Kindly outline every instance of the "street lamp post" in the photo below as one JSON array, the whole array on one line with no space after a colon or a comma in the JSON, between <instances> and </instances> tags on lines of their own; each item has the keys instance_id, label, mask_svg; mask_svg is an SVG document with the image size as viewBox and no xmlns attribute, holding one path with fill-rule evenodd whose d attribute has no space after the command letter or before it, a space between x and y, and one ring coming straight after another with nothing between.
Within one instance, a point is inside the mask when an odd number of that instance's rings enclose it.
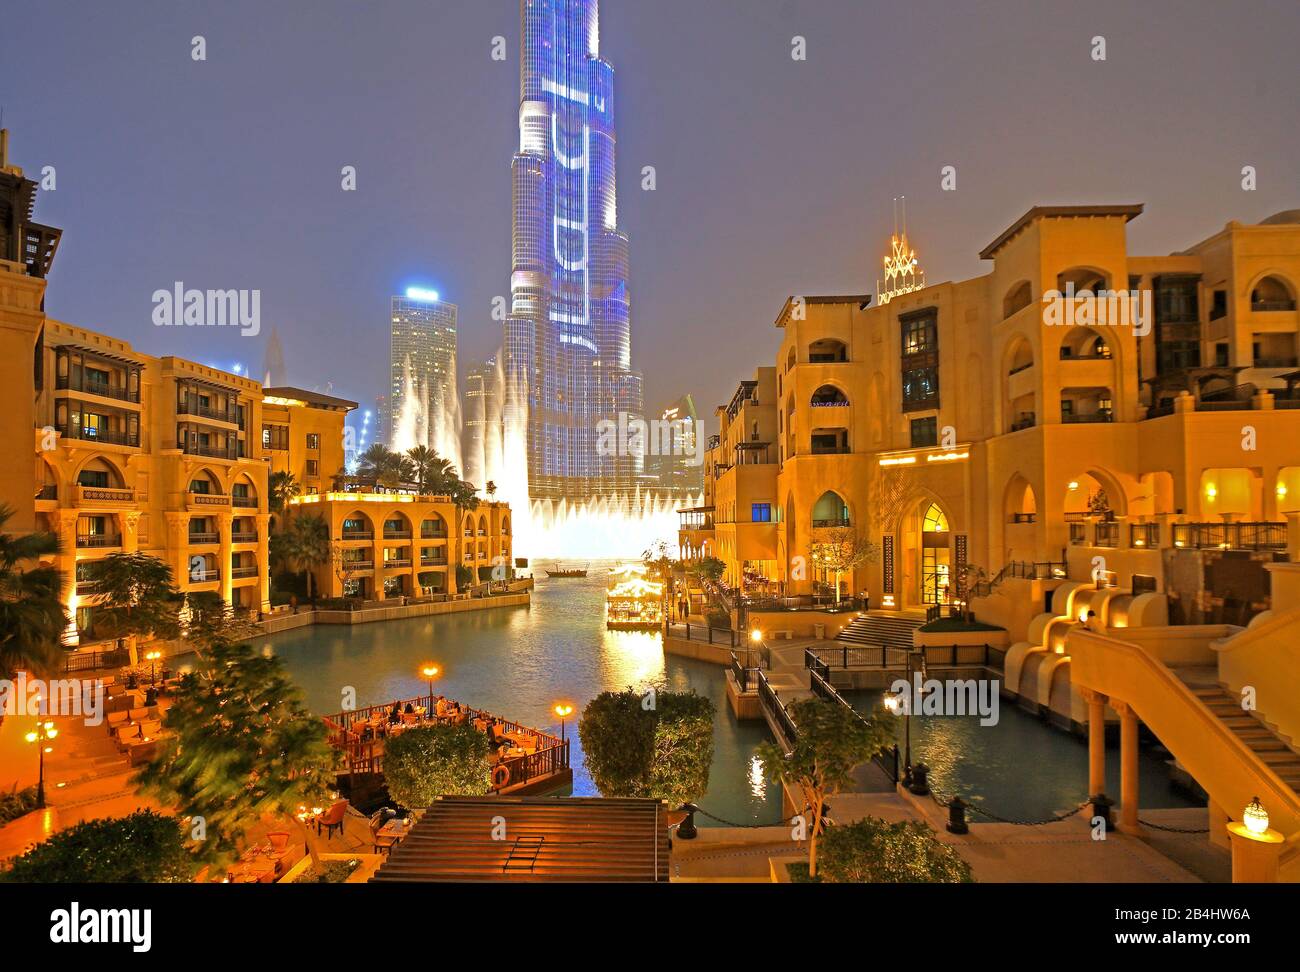
<instances>
[{"instance_id":1,"label":"street lamp post","mask_svg":"<svg viewBox=\"0 0 1300 972\"><path fill-rule=\"evenodd\" d=\"M914 702L920 694L919 690L913 691L915 673L919 672L924 680L926 673L925 658L922 652L919 669L913 669L913 652L908 648L905 661L907 687L905 699L902 694L887 696L884 701L887 708L896 714L901 710L904 716L905 735L904 772L903 785L910 790L913 783L913 769L910 751L910 719Z\"/></svg>"},{"instance_id":2,"label":"street lamp post","mask_svg":"<svg viewBox=\"0 0 1300 972\"><path fill-rule=\"evenodd\" d=\"M146 653L145 658L150 661L151 668L150 677L150 683L152 686L155 682L155 667L156 661L162 657L162 652L155 649Z\"/></svg>"},{"instance_id":3,"label":"street lamp post","mask_svg":"<svg viewBox=\"0 0 1300 972\"><path fill-rule=\"evenodd\" d=\"M420 670L421 675L429 682L429 706L428 715L431 719L434 715L435 709L433 683L436 677L440 674L440 670L437 665L430 663L425 663Z\"/></svg>"},{"instance_id":4,"label":"street lamp post","mask_svg":"<svg viewBox=\"0 0 1300 972\"><path fill-rule=\"evenodd\" d=\"M38 745L38 768L37 808L42 808L46 807L44 783L44 755L52 749L46 745L47 741L56 738L59 733L52 721L45 721L37 724L36 730L27 733L25 738L28 743L34 743Z\"/></svg>"},{"instance_id":5,"label":"street lamp post","mask_svg":"<svg viewBox=\"0 0 1300 972\"><path fill-rule=\"evenodd\" d=\"M558 703L554 706L553 712L561 718L562 742L567 742L566 725L565 719L573 712L573 708L570 704Z\"/></svg>"}]
</instances>

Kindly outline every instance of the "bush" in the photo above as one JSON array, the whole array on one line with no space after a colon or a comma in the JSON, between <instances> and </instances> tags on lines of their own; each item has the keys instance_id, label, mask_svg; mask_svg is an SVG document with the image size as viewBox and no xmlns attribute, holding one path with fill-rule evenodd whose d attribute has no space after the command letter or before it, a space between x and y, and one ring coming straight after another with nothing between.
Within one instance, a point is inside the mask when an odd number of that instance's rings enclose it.
<instances>
[{"instance_id":1,"label":"bush","mask_svg":"<svg viewBox=\"0 0 1300 972\"><path fill-rule=\"evenodd\" d=\"M37 808L37 786L30 786L20 791L15 784L8 793L0 794L0 826L32 811Z\"/></svg>"},{"instance_id":2,"label":"bush","mask_svg":"<svg viewBox=\"0 0 1300 972\"><path fill-rule=\"evenodd\" d=\"M474 569L462 564L456 566L455 573L457 589L461 590L474 584Z\"/></svg>"},{"instance_id":3,"label":"bush","mask_svg":"<svg viewBox=\"0 0 1300 972\"><path fill-rule=\"evenodd\" d=\"M311 865L295 878L293 883L319 883L324 884L345 883L347 879L359 866L359 860L340 861L336 860L330 860Z\"/></svg>"},{"instance_id":4,"label":"bush","mask_svg":"<svg viewBox=\"0 0 1300 972\"><path fill-rule=\"evenodd\" d=\"M179 820L150 811L139 811L126 817L88 821L59 832L14 861L12 869L0 879L14 883L178 883L190 881L195 871L195 861L185 847L185 836Z\"/></svg>"},{"instance_id":5,"label":"bush","mask_svg":"<svg viewBox=\"0 0 1300 972\"><path fill-rule=\"evenodd\" d=\"M706 790L713 753L713 702L693 692L654 691L653 704L648 706L651 696L628 689L624 692L603 692L584 708L578 728L588 770L601 793L608 797L635 797L664 799L674 806L700 798Z\"/></svg>"},{"instance_id":6,"label":"bush","mask_svg":"<svg viewBox=\"0 0 1300 972\"><path fill-rule=\"evenodd\" d=\"M469 724L432 726L409 729L388 741L384 756L384 777L390 797L401 806L409 809L428 808L439 795L483 796L489 792L491 784L490 747L486 734Z\"/></svg>"},{"instance_id":7,"label":"bush","mask_svg":"<svg viewBox=\"0 0 1300 972\"><path fill-rule=\"evenodd\" d=\"M973 879L970 866L953 847L938 840L933 830L926 824L914 821L903 821L891 824L879 818L866 817L853 824L831 827L825 832L818 869L821 880L833 883L971 883Z\"/></svg>"}]
</instances>

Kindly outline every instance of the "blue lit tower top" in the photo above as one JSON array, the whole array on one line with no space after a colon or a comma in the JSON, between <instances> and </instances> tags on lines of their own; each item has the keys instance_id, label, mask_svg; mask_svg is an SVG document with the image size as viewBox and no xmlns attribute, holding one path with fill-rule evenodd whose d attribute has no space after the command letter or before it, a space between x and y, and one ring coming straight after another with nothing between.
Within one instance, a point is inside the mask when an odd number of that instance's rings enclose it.
<instances>
[{"instance_id":1,"label":"blue lit tower top","mask_svg":"<svg viewBox=\"0 0 1300 972\"><path fill-rule=\"evenodd\" d=\"M520 145L513 162L514 234L511 314L505 325L506 374L519 401L527 401L530 493L535 497L580 499L628 490L641 470L638 458L597 456L598 421L625 412L639 417L642 410L641 376L631 370L627 237L617 228L613 67L599 57L599 13L597 0L521 0L522 31Z\"/></svg>"}]
</instances>

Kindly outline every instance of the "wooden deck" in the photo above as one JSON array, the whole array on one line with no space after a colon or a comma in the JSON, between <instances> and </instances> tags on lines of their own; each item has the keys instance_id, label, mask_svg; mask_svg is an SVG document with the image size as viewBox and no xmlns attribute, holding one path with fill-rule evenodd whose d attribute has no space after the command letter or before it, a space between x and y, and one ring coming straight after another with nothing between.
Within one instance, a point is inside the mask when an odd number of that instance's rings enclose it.
<instances>
[{"instance_id":1,"label":"wooden deck","mask_svg":"<svg viewBox=\"0 0 1300 972\"><path fill-rule=\"evenodd\" d=\"M571 782L570 746L567 740L461 704L462 719L485 730L486 724L493 724L522 742L528 741L534 751L502 758L493 764L492 792L500 794L520 794L549 790ZM408 704L414 707L428 706L429 696L423 696L335 714L324 718L331 744L345 754L347 774L382 774L387 732L408 726L389 727L387 717L395 704L402 713ZM419 719L415 726L453 723L457 718L436 716ZM361 727L377 717L380 721L379 733L365 738ZM504 782L497 772L500 767L506 770Z\"/></svg>"},{"instance_id":2,"label":"wooden deck","mask_svg":"<svg viewBox=\"0 0 1300 972\"><path fill-rule=\"evenodd\" d=\"M439 797L371 880L375 882L668 882L669 876L668 808L665 802L645 799L498 797Z\"/></svg>"}]
</instances>

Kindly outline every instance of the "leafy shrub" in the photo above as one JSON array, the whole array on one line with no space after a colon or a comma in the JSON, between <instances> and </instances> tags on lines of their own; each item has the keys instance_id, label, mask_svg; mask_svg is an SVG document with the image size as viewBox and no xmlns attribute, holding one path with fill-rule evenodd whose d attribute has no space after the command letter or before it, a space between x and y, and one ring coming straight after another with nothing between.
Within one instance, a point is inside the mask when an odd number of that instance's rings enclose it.
<instances>
[{"instance_id":1,"label":"leafy shrub","mask_svg":"<svg viewBox=\"0 0 1300 972\"><path fill-rule=\"evenodd\" d=\"M184 833L179 820L151 811L139 811L125 817L86 821L59 832L14 861L11 871L0 876L0 880L15 883L177 883L190 881L195 869L195 860L186 849Z\"/></svg>"},{"instance_id":2,"label":"leafy shrub","mask_svg":"<svg viewBox=\"0 0 1300 972\"><path fill-rule=\"evenodd\" d=\"M825 832L819 865L819 877L824 881L834 883L971 883L973 879L970 866L953 847L937 839L934 831L925 822L903 821L892 824L876 817L866 817L852 824L831 827Z\"/></svg>"},{"instance_id":3,"label":"leafy shrub","mask_svg":"<svg viewBox=\"0 0 1300 972\"><path fill-rule=\"evenodd\" d=\"M490 747L487 735L470 724L430 726L409 729L388 741L384 755L384 777L390 797L401 806L407 808L426 808L440 795L480 796L489 793L491 781Z\"/></svg>"}]
</instances>

